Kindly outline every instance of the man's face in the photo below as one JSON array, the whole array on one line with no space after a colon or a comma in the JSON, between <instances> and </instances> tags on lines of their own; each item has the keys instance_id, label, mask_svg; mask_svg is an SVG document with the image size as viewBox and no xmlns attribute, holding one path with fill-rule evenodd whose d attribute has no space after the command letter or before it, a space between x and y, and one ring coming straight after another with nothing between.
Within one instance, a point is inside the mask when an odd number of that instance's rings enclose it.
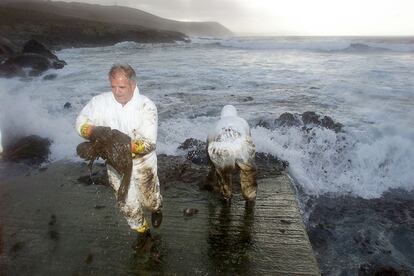
<instances>
[{"instance_id":1,"label":"man's face","mask_svg":"<svg viewBox=\"0 0 414 276\"><path fill-rule=\"evenodd\" d=\"M125 75L121 72L116 73L110 77L110 81L112 89L113 94L117 102L122 103L120 104L124 105L129 101L131 100L136 84L137 83L133 81L129 81Z\"/></svg>"}]
</instances>

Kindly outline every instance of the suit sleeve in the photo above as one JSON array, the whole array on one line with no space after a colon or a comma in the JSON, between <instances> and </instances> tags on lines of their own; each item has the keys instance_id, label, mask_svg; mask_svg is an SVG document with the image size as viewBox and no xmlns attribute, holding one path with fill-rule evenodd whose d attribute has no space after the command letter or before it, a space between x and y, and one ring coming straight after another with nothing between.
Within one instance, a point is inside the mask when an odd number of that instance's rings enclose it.
<instances>
[{"instance_id":1,"label":"suit sleeve","mask_svg":"<svg viewBox=\"0 0 414 276\"><path fill-rule=\"evenodd\" d=\"M81 111L76 119L76 130L80 136L82 136L81 131L82 126L86 124L91 125L95 125L94 121L95 105L95 100L93 97Z\"/></svg>"},{"instance_id":2,"label":"suit sleeve","mask_svg":"<svg viewBox=\"0 0 414 276\"><path fill-rule=\"evenodd\" d=\"M141 115L142 124L139 129L133 129L133 143L137 144L136 150L132 152L142 155L144 155L155 150L156 149L156 145L158 126L158 116L157 109L154 103L149 101L144 104L143 111L140 115Z\"/></svg>"}]
</instances>

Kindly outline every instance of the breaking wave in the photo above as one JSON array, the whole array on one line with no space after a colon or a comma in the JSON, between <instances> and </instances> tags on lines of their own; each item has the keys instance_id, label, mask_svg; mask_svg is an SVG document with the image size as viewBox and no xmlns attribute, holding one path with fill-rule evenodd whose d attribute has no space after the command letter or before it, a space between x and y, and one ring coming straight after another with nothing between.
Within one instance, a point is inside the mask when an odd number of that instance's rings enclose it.
<instances>
[{"instance_id":1,"label":"breaking wave","mask_svg":"<svg viewBox=\"0 0 414 276\"><path fill-rule=\"evenodd\" d=\"M414 38L374 38L368 39L350 38L322 37L318 38L300 37L258 37L254 38L248 37L235 37L224 39L212 38L195 38L191 41L196 44L219 45L223 47L227 47L240 49L261 50L290 50L313 51L327 51L331 52L335 51L372 52L384 51L401 52L414 52Z\"/></svg>"}]
</instances>

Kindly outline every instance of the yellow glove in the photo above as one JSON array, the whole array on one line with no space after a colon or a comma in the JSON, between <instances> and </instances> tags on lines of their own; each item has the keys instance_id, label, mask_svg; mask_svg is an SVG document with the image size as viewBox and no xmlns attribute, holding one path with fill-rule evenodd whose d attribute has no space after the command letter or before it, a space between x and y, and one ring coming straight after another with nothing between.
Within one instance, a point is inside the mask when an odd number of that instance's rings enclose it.
<instances>
[{"instance_id":1,"label":"yellow glove","mask_svg":"<svg viewBox=\"0 0 414 276\"><path fill-rule=\"evenodd\" d=\"M149 225L145 218L144 219L143 224L139 227L135 229L138 233L142 234L146 232L150 229Z\"/></svg>"},{"instance_id":2,"label":"yellow glove","mask_svg":"<svg viewBox=\"0 0 414 276\"><path fill-rule=\"evenodd\" d=\"M85 138L89 138L91 134L94 127L95 126L86 123L81 126L80 131L81 136Z\"/></svg>"},{"instance_id":3,"label":"yellow glove","mask_svg":"<svg viewBox=\"0 0 414 276\"><path fill-rule=\"evenodd\" d=\"M132 140L131 143L131 152L134 154L143 154L145 150L145 145L143 140L139 139L135 140Z\"/></svg>"}]
</instances>

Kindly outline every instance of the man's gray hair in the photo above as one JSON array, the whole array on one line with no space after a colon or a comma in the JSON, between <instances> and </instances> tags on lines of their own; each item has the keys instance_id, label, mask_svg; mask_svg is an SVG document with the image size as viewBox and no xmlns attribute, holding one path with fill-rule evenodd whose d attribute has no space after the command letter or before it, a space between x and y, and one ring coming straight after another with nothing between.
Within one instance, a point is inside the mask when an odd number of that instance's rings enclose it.
<instances>
[{"instance_id":1,"label":"man's gray hair","mask_svg":"<svg viewBox=\"0 0 414 276\"><path fill-rule=\"evenodd\" d=\"M124 63L120 63L118 64L114 64L111 68L108 75L110 79L111 78L114 77L115 74L120 72L124 74L126 74L125 75L129 81L133 81L136 82L136 74L134 70L129 64Z\"/></svg>"}]
</instances>

